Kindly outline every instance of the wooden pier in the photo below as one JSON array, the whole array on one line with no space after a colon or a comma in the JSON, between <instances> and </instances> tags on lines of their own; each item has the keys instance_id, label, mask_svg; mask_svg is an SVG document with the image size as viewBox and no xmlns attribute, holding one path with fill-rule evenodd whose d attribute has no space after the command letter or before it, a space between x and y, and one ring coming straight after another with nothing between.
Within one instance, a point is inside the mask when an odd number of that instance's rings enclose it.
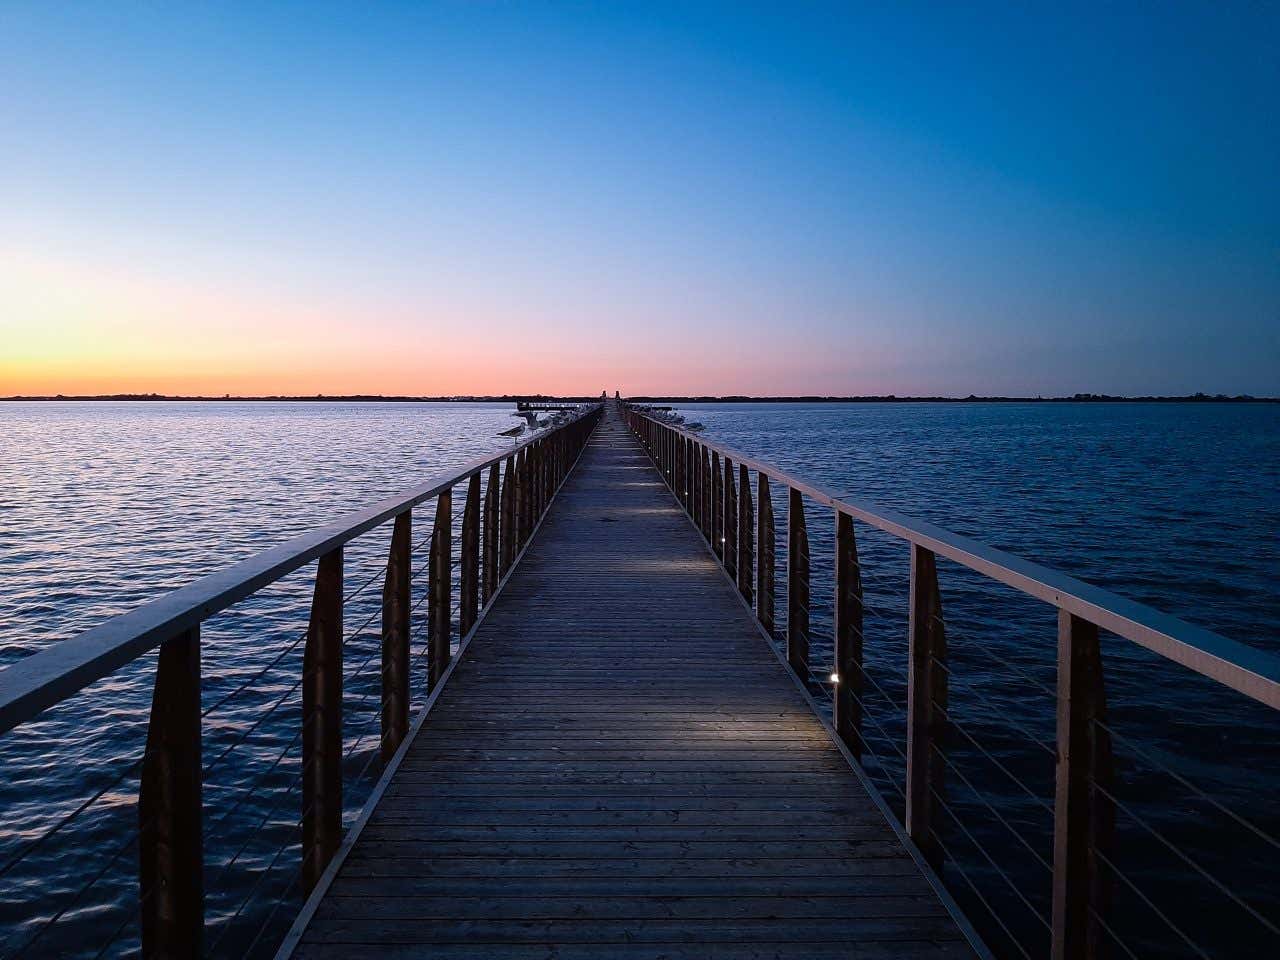
<instances>
[{"instance_id":1,"label":"wooden pier","mask_svg":"<svg viewBox=\"0 0 1280 960\"><path fill-rule=\"evenodd\" d=\"M1117 814L1150 828L1126 802L1115 766L1100 634L1140 646L1231 694L1280 710L1280 658L942 528L832 492L679 426L679 419L616 401L581 406L552 428L229 566L0 670L0 736L41 719L48 709L104 695L92 685L156 653L145 747L87 797L55 797L46 823L0 851L0 898L18 922L0 957L62 955L81 945L100 957L685 958L900 958L993 956L948 891L960 893L1001 955L1086 960L1130 951L1115 924L1114 883L1140 890L1116 863ZM951 706L975 695L960 657L950 663L942 590L959 567L1055 611L1058 631L1023 639L1056 652L1056 688L1040 683L1057 724L1053 745L1011 725L1054 764L1053 794L1041 798L1004 766L999 770L1050 816L1053 843L1031 844L984 798L989 810L1040 863L1029 899L993 853L973 842L993 875L974 879L955 849L956 831L974 839L948 798L948 782L986 796L952 761L954 733L980 745ZM911 558L901 703L894 704L873 674L885 668L884 649L865 663L864 604L858 530L891 536ZM286 642L266 645L248 674L216 675L217 617L298 571L312 572L310 618ZM1279 945L1280 926L1176 847L1183 863ZM78 888L42 890L43 862L90 864ZM1176 781L1275 850L1280 842L1172 770ZM344 572L344 550L361 537L387 559L376 571ZM892 732L863 703L875 690L902 715ZM810 573L829 562L830 602L815 603ZM1031 936L1022 943L1001 911L1026 906ZM244 742L259 729L284 748L273 757ZM902 798L900 822L867 777ZM271 838L271 851L239 859L257 833ZM888 776L877 750L897 752L903 777ZM247 826L230 816L251 803L267 812ZM103 863L101 824L120 813ZM814 560L808 530L831 523ZM830 721L811 694L831 695ZM817 623L832 643L810 644ZM1182 943L1196 942L1161 913Z\"/></svg>"},{"instance_id":2,"label":"wooden pier","mask_svg":"<svg viewBox=\"0 0 1280 960\"><path fill-rule=\"evenodd\" d=\"M463 653L368 817L331 869L282 951L297 958L372 957L970 957L971 950L947 907L760 631L757 624L619 415L610 409L521 563Z\"/></svg>"}]
</instances>

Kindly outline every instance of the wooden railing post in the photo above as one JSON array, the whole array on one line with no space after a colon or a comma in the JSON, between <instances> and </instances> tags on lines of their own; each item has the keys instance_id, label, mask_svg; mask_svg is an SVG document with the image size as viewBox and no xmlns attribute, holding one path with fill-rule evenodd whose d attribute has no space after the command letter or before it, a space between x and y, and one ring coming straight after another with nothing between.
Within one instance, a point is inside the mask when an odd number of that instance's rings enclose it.
<instances>
[{"instance_id":1,"label":"wooden railing post","mask_svg":"<svg viewBox=\"0 0 1280 960\"><path fill-rule=\"evenodd\" d=\"M792 668L801 679L808 681L809 642L810 564L807 530L802 494L794 488L788 488L788 534L787 659Z\"/></svg>"},{"instance_id":2,"label":"wooden railing post","mask_svg":"<svg viewBox=\"0 0 1280 960\"><path fill-rule=\"evenodd\" d=\"M694 443L691 438L685 437L682 444L682 482L684 490L683 502L687 513L692 517L695 511L694 498Z\"/></svg>"},{"instance_id":3,"label":"wooden railing post","mask_svg":"<svg viewBox=\"0 0 1280 960\"><path fill-rule=\"evenodd\" d=\"M773 508L768 478L762 471L758 475L758 497L757 530L758 552L756 575L756 606L757 618L766 631L772 636L775 628L775 528Z\"/></svg>"},{"instance_id":4,"label":"wooden railing post","mask_svg":"<svg viewBox=\"0 0 1280 960\"><path fill-rule=\"evenodd\" d=\"M722 526L724 539L723 564L731 580L735 579L737 566L737 536L738 514L734 468L732 460L726 456L724 460L724 502Z\"/></svg>"},{"instance_id":5,"label":"wooden railing post","mask_svg":"<svg viewBox=\"0 0 1280 960\"><path fill-rule=\"evenodd\" d=\"M343 548L339 547L319 558L309 628L304 649L302 712L303 845L302 850L303 894L309 894L321 877L338 848L341 837L342 800L343 600Z\"/></svg>"},{"instance_id":6,"label":"wooden railing post","mask_svg":"<svg viewBox=\"0 0 1280 960\"><path fill-rule=\"evenodd\" d=\"M863 592L856 541L852 517L837 510L835 517L835 637L833 719L837 734L855 757L862 757L861 702L864 695L863 670Z\"/></svg>"},{"instance_id":7,"label":"wooden railing post","mask_svg":"<svg viewBox=\"0 0 1280 960\"><path fill-rule=\"evenodd\" d=\"M714 553L719 557L723 557L724 549L724 544L722 528L723 522L723 485L719 454L713 450L711 457L711 542Z\"/></svg>"},{"instance_id":8,"label":"wooden railing post","mask_svg":"<svg viewBox=\"0 0 1280 960\"><path fill-rule=\"evenodd\" d=\"M1058 624L1057 744L1051 929L1051 960L1084 960L1103 956L1099 917L1105 918L1109 904L1109 876L1096 852L1109 852L1115 817L1111 802L1093 785L1102 783L1108 791L1113 783L1110 736L1100 724L1105 722L1105 691L1098 628L1093 624L1060 609Z\"/></svg>"},{"instance_id":9,"label":"wooden railing post","mask_svg":"<svg viewBox=\"0 0 1280 960\"><path fill-rule=\"evenodd\" d=\"M408 732L409 720L410 630L410 594L412 531L411 511L407 510L395 517L382 598L381 758L385 764L390 761Z\"/></svg>"},{"instance_id":10,"label":"wooden railing post","mask_svg":"<svg viewBox=\"0 0 1280 960\"><path fill-rule=\"evenodd\" d=\"M452 495L450 489L439 493L430 544L429 564L428 631L428 688L433 689L440 680L450 660L451 606Z\"/></svg>"},{"instance_id":11,"label":"wooden railing post","mask_svg":"<svg viewBox=\"0 0 1280 960\"><path fill-rule=\"evenodd\" d=\"M499 534L500 538L500 577L505 576L511 568L518 550L517 542L518 536L516 528L516 457L512 455L506 459L501 481Z\"/></svg>"},{"instance_id":12,"label":"wooden railing post","mask_svg":"<svg viewBox=\"0 0 1280 960\"><path fill-rule=\"evenodd\" d=\"M702 445L694 441L691 465L691 513L696 527L705 534L703 492L704 468L703 470L704 454Z\"/></svg>"},{"instance_id":13,"label":"wooden railing post","mask_svg":"<svg viewBox=\"0 0 1280 960\"><path fill-rule=\"evenodd\" d=\"M934 553L913 543L911 547L909 647L905 823L908 835L934 866L940 865L940 851L935 838L935 809L944 792L943 733L947 705L946 644Z\"/></svg>"},{"instance_id":14,"label":"wooden railing post","mask_svg":"<svg viewBox=\"0 0 1280 960\"><path fill-rule=\"evenodd\" d=\"M739 491L737 523L737 542L738 546L737 569L737 583L739 591L749 605L753 602L753 579L755 559L753 517L754 512L748 467L739 463Z\"/></svg>"},{"instance_id":15,"label":"wooden railing post","mask_svg":"<svg viewBox=\"0 0 1280 960\"><path fill-rule=\"evenodd\" d=\"M517 520L517 549L522 549L528 538L530 527L530 474L529 449L525 446L518 457L516 494Z\"/></svg>"},{"instance_id":16,"label":"wooden railing post","mask_svg":"<svg viewBox=\"0 0 1280 960\"><path fill-rule=\"evenodd\" d=\"M531 529L536 526L544 511L547 499L547 493L548 489L546 471L547 444L545 438L535 443L535 469L537 476L536 482L537 494L535 501L535 509Z\"/></svg>"},{"instance_id":17,"label":"wooden railing post","mask_svg":"<svg viewBox=\"0 0 1280 960\"><path fill-rule=\"evenodd\" d=\"M499 510L500 474L498 463L490 466L484 499L483 522L483 548L482 603L487 604L496 591L499 580L499 553L500 549Z\"/></svg>"},{"instance_id":18,"label":"wooden railing post","mask_svg":"<svg viewBox=\"0 0 1280 960\"><path fill-rule=\"evenodd\" d=\"M459 629L462 636L466 635L476 623L479 607L480 551L480 476L477 472L469 478L467 496L465 503L461 531Z\"/></svg>"},{"instance_id":19,"label":"wooden railing post","mask_svg":"<svg viewBox=\"0 0 1280 960\"><path fill-rule=\"evenodd\" d=\"M138 799L139 842L139 898L141 905L141 952L143 957L194 958L202 957L204 928L200 642L198 625L165 641L160 647Z\"/></svg>"}]
</instances>

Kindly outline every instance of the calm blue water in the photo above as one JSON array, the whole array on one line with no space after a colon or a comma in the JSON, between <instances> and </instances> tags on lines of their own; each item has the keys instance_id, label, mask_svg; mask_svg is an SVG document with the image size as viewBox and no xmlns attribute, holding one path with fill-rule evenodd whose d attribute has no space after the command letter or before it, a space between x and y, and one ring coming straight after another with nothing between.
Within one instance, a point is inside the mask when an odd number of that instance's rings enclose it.
<instances>
[{"instance_id":1,"label":"calm blue water","mask_svg":"<svg viewBox=\"0 0 1280 960\"><path fill-rule=\"evenodd\" d=\"M919 516L1064 570L1240 640L1276 650L1280 642L1280 406L1061 405L760 405L683 407L713 437L839 491ZM0 666L199 576L502 445L494 434L513 423L508 406L427 404L0 404ZM103 934L121 933L110 954L127 953L132 936L136 778L128 774L143 745L154 659L146 658L0 740L0 955L8 956L39 933L30 955L95 955ZM1050 611L943 562L939 569L950 648L952 736L947 800L960 822L943 821L941 838L958 860L943 873L967 907L980 911L966 875L993 904L1023 950L1040 955L1046 890L1052 767L1053 722L1054 622ZM311 581L307 569L207 624L204 634L208 890L213 954L233 957L266 946L294 910L297 806L298 677ZM1280 833L1279 725L1271 713L1114 638L1105 646L1110 721L1117 735L1118 800L1270 918L1280 913L1277 851L1161 771L1168 766L1275 835ZM906 637L906 551L899 542L858 527L867 593L868 712L877 718L869 768L892 803L900 780ZM1212 956L1247 956L1270 948L1269 932L1122 810L1113 863ZM366 632L348 640L349 779L376 777L377 695L376 637ZM348 595L372 577L374 586L348 602L349 634L376 611L377 582L388 531L369 533L347 551ZM1121 934L1142 953L1168 954L1179 940L1123 882L1115 883ZM815 665L829 654L830 520L813 510ZM110 788L57 835L10 868L9 858L105 787ZM1015 895L977 849L982 846L1016 884ZM431 511L421 511L415 541L427 530ZM365 793L353 786L348 803L353 814ZM786 510L774 491L780 530ZM1004 935L987 921L993 943Z\"/></svg>"}]
</instances>

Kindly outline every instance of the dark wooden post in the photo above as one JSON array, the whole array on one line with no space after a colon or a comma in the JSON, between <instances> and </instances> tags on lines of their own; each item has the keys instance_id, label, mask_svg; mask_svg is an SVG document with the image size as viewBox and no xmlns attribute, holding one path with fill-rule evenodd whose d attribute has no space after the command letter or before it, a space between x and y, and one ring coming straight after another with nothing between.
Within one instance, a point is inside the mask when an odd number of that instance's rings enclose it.
<instances>
[{"instance_id":1,"label":"dark wooden post","mask_svg":"<svg viewBox=\"0 0 1280 960\"><path fill-rule=\"evenodd\" d=\"M913 543L911 557L905 821L908 834L916 845L935 866L940 865L940 851L934 836L934 813L938 800L944 793L944 770L941 752L944 748L943 733L947 703L946 644L934 553Z\"/></svg>"},{"instance_id":2,"label":"dark wooden post","mask_svg":"<svg viewBox=\"0 0 1280 960\"><path fill-rule=\"evenodd\" d=\"M739 591L750 606L753 600L753 578L755 558L753 521L754 513L748 467L739 463L739 481L737 527L738 556L737 561L737 583Z\"/></svg>"},{"instance_id":3,"label":"dark wooden post","mask_svg":"<svg viewBox=\"0 0 1280 960\"><path fill-rule=\"evenodd\" d=\"M518 549L517 544L515 497L516 487L516 457L512 456L506 459L501 483L500 502L500 576L504 576L509 572Z\"/></svg>"},{"instance_id":4,"label":"dark wooden post","mask_svg":"<svg viewBox=\"0 0 1280 960\"><path fill-rule=\"evenodd\" d=\"M713 505L714 483L712 475L711 452L704 446L702 454L701 466L702 482L702 531L708 542L713 540Z\"/></svg>"},{"instance_id":5,"label":"dark wooden post","mask_svg":"<svg viewBox=\"0 0 1280 960\"><path fill-rule=\"evenodd\" d=\"M517 469L516 504L518 517L517 522L517 550L522 549L528 538L530 527L530 478L529 449L525 446L519 455Z\"/></svg>"},{"instance_id":6,"label":"dark wooden post","mask_svg":"<svg viewBox=\"0 0 1280 960\"><path fill-rule=\"evenodd\" d=\"M835 679L833 705L833 719L837 733L855 757L862 758L861 724L861 700L864 694L863 673L863 591L853 521L849 515L837 511L835 545Z\"/></svg>"},{"instance_id":7,"label":"dark wooden post","mask_svg":"<svg viewBox=\"0 0 1280 960\"><path fill-rule=\"evenodd\" d=\"M407 510L395 517L382 598L381 755L384 764L390 761L408 732L409 720L411 544L412 537L411 512Z\"/></svg>"},{"instance_id":8,"label":"dark wooden post","mask_svg":"<svg viewBox=\"0 0 1280 960\"><path fill-rule=\"evenodd\" d=\"M732 460L727 455L724 459L724 500L722 525L724 542L723 557L723 564L731 580L735 579L737 566L737 535L738 513L734 467Z\"/></svg>"},{"instance_id":9,"label":"dark wooden post","mask_svg":"<svg viewBox=\"0 0 1280 960\"><path fill-rule=\"evenodd\" d=\"M499 554L500 548L499 519L499 502L500 480L499 467L497 462L490 467L485 491L483 517L483 555L482 602L487 604L496 591L499 580Z\"/></svg>"},{"instance_id":10,"label":"dark wooden post","mask_svg":"<svg viewBox=\"0 0 1280 960\"><path fill-rule=\"evenodd\" d=\"M694 457L695 451L694 441L686 436L683 443L683 456L682 475L684 491L684 503L687 514L692 518L696 511L694 496L694 478L696 474Z\"/></svg>"},{"instance_id":11,"label":"dark wooden post","mask_svg":"<svg viewBox=\"0 0 1280 960\"><path fill-rule=\"evenodd\" d=\"M546 500L545 463L546 444L545 438L536 442L534 446L534 463L536 494L534 501L534 509L530 530L530 534L540 519L544 509Z\"/></svg>"},{"instance_id":12,"label":"dark wooden post","mask_svg":"<svg viewBox=\"0 0 1280 960\"><path fill-rule=\"evenodd\" d=\"M691 467L691 515L697 528L705 533L703 505L703 466L704 454L702 445L694 441Z\"/></svg>"},{"instance_id":13,"label":"dark wooden post","mask_svg":"<svg viewBox=\"0 0 1280 960\"><path fill-rule=\"evenodd\" d=\"M311 893L338 848L341 837L343 779L342 775L343 625L343 549L339 547L319 558L309 627L304 650L302 712L303 734L302 740L303 820L302 874L304 894Z\"/></svg>"},{"instance_id":14,"label":"dark wooden post","mask_svg":"<svg viewBox=\"0 0 1280 960\"><path fill-rule=\"evenodd\" d=\"M713 451L711 455L711 479L712 483L711 512L711 541L713 550L718 557L722 557L724 544L722 531L723 517L723 509L722 505L723 495L722 478L720 460L718 452Z\"/></svg>"},{"instance_id":15,"label":"dark wooden post","mask_svg":"<svg viewBox=\"0 0 1280 960\"><path fill-rule=\"evenodd\" d=\"M788 584L787 657L789 663L798 676L808 681L810 580L810 563L806 522L802 494L794 488L788 488Z\"/></svg>"},{"instance_id":16,"label":"dark wooden post","mask_svg":"<svg viewBox=\"0 0 1280 960\"><path fill-rule=\"evenodd\" d=\"M203 956L204 899L203 880L200 639L198 625L165 641L160 647L138 799L139 841L139 897L141 904L141 951L143 957L196 958Z\"/></svg>"},{"instance_id":17,"label":"dark wooden post","mask_svg":"<svg viewBox=\"0 0 1280 960\"><path fill-rule=\"evenodd\" d=\"M477 620L479 605L480 555L480 476L477 472L469 478L467 497L464 507L461 535L460 566L460 591L459 620L460 634L465 637Z\"/></svg>"},{"instance_id":18,"label":"dark wooden post","mask_svg":"<svg viewBox=\"0 0 1280 960\"><path fill-rule=\"evenodd\" d=\"M1093 785L1100 783L1109 790L1113 782L1110 736L1098 721L1105 722L1105 687L1097 626L1060 609L1058 625L1057 742L1052 903L1051 960L1081 960L1103 956L1103 938L1098 918L1105 918L1110 903L1109 876L1096 852L1110 850L1115 812L1109 800Z\"/></svg>"},{"instance_id":19,"label":"dark wooden post","mask_svg":"<svg viewBox=\"0 0 1280 960\"><path fill-rule=\"evenodd\" d=\"M756 606L757 618L771 637L775 628L775 557L776 549L774 516L768 478L762 471L758 475L758 497L757 530L758 554L756 576Z\"/></svg>"},{"instance_id":20,"label":"dark wooden post","mask_svg":"<svg viewBox=\"0 0 1280 960\"><path fill-rule=\"evenodd\" d=\"M451 610L450 606L451 594L452 504L451 489L439 493L430 546L429 564L428 675L428 688L434 690L450 660Z\"/></svg>"},{"instance_id":21,"label":"dark wooden post","mask_svg":"<svg viewBox=\"0 0 1280 960\"><path fill-rule=\"evenodd\" d=\"M546 438L537 441L534 445L534 463L536 495L534 501L535 508L530 530L537 525L545 508L547 494L546 471Z\"/></svg>"}]
</instances>

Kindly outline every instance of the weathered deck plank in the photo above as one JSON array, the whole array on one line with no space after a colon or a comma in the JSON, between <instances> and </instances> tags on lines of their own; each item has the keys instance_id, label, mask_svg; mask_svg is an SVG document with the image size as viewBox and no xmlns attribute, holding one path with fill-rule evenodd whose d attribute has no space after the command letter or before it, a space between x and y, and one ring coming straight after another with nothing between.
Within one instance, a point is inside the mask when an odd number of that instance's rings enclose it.
<instances>
[{"instance_id":1,"label":"weathered deck plank","mask_svg":"<svg viewBox=\"0 0 1280 960\"><path fill-rule=\"evenodd\" d=\"M760 636L697 535L615 413L610 410L520 566L478 632L302 936L294 957L678 958L693 957L969 957L961 931Z\"/></svg>"}]
</instances>

